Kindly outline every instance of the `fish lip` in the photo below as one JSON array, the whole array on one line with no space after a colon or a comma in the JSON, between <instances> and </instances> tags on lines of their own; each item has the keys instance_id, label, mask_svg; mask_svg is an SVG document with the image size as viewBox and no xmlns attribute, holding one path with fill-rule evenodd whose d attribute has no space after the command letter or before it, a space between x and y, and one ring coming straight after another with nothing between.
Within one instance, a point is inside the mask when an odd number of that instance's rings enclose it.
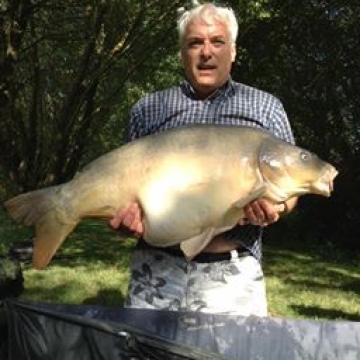
<instances>
[{"instance_id":1,"label":"fish lip","mask_svg":"<svg viewBox=\"0 0 360 360\"><path fill-rule=\"evenodd\" d=\"M333 167L332 167L328 170L327 174L329 183L329 188L331 193L334 189L334 180L338 174L338 171Z\"/></svg>"},{"instance_id":2,"label":"fish lip","mask_svg":"<svg viewBox=\"0 0 360 360\"><path fill-rule=\"evenodd\" d=\"M334 180L337 175L338 175L338 171L332 166L328 166L325 170L322 175L317 182L316 181L315 187L318 193L327 197L331 197L330 196L334 189Z\"/></svg>"}]
</instances>

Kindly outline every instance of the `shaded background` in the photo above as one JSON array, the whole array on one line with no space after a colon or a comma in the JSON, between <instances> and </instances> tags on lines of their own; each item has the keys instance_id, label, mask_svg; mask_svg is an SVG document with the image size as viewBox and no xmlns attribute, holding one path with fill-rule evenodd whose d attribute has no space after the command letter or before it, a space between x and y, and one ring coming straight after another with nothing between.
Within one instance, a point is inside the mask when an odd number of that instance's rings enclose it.
<instances>
[{"instance_id":1,"label":"shaded background","mask_svg":"<svg viewBox=\"0 0 360 360\"><path fill-rule=\"evenodd\" d=\"M71 0L62 3L50 0L3 0L0 4L0 186L1 200L19 192L63 182L71 178L81 166L103 153L123 143L126 134L129 111L135 101L148 92L164 88L180 81L182 72L179 67L177 34L175 24L177 7L184 5L185 1L172 1L164 8L162 0L135 2L128 0L99 1ZM360 28L358 24L360 5L357 0L351 1L240 0L227 2L235 10L239 20L238 58L233 70L233 79L272 92L281 99L289 116L298 144L316 153L336 166L340 173L335 182L335 194L329 199L312 196L302 197L298 208L281 226L282 231L301 241L322 243L330 247L340 247L352 254L359 254L360 218L359 212L360 194L357 190L360 176L359 122L360 54Z\"/></svg>"}]
</instances>

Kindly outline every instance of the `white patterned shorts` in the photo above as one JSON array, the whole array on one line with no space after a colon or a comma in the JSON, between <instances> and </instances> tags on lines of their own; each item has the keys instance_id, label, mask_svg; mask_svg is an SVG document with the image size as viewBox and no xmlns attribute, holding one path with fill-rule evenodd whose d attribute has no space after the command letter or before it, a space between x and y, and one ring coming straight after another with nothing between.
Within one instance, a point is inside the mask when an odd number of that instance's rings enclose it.
<instances>
[{"instance_id":1,"label":"white patterned shorts","mask_svg":"<svg viewBox=\"0 0 360 360\"><path fill-rule=\"evenodd\" d=\"M248 316L250 315L267 316L267 306L264 276L260 263L251 255L233 257L229 260L201 263L193 261L188 262L183 257L171 255L164 251L155 249L135 249L133 255L131 266L131 277L125 306L135 308L164 309L178 311L196 311Z\"/></svg>"}]
</instances>

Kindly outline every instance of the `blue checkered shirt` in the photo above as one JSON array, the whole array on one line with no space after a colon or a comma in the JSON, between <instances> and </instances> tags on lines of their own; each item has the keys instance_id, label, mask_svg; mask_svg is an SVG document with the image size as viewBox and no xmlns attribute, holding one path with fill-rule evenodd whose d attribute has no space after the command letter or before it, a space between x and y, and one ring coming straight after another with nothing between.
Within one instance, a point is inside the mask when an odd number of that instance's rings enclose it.
<instances>
[{"instance_id":1,"label":"blue checkered shirt","mask_svg":"<svg viewBox=\"0 0 360 360\"><path fill-rule=\"evenodd\" d=\"M197 124L242 125L248 125L262 128L271 132L276 136L288 142L294 143L294 139L287 116L281 103L277 98L266 92L230 80L204 101L197 99L194 90L186 80L178 86L175 86L165 90L152 93L139 100L132 109L130 122L129 137L130 141L140 137L159 132L172 128L189 124ZM246 225L236 227L226 232L226 238L240 243L251 251L254 256L260 260L262 252L262 238L263 230L260 226Z\"/></svg>"}]
</instances>

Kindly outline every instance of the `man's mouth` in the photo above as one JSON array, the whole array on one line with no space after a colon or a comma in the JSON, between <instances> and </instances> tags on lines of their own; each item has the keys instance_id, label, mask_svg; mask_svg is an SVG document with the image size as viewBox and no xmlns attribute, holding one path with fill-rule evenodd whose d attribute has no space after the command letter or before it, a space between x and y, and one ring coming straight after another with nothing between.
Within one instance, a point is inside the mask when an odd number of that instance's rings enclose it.
<instances>
[{"instance_id":1,"label":"man's mouth","mask_svg":"<svg viewBox=\"0 0 360 360\"><path fill-rule=\"evenodd\" d=\"M198 70L203 71L211 71L216 69L216 66L211 64L200 64L197 66Z\"/></svg>"},{"instance_id":2,"label":"man's mouth","mask_svg":"<svg viewBox=\"0 0 360 360\"><path fill-rule=\"evenodd\" d=\"M214 75L214 71L216 70L216 66L215 65L205 64L199 64L197 67L198 72L199 76L204 77L211 77L211 79Z\"/></svg>"}]
</instances>

